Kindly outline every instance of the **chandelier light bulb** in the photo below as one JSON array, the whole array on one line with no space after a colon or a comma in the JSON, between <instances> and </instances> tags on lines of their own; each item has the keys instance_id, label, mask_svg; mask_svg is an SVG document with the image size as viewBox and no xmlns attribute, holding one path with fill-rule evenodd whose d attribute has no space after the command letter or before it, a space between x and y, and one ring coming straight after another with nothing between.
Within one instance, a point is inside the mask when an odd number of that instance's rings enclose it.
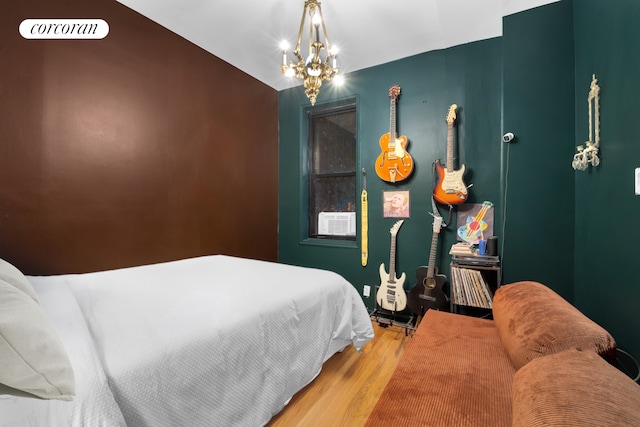
<instances>
[{"instance_id":1,"label":"chandelier light bulb","mask_svg":"<svg viewBox=\"0 0 640 427\"><path fill-rule=\"evenodd\" d=\"M283 67L287 65L287 51L289 47L288 42L286 41L282 41L280 45L280 47L282 51L282 65Z\"/></svg>"},{"instance_id":2,"label":"chandelier light bulb","mask_svg":"<svg viewBox=\"0 0 640 427\"><path fill-rule=\"evenodd\" d=\"M329 51L330 57L332 60L332 68L336 69L337 67L337 56L339 49L334 45L332 45Z\"/></svg>"}]
</instances>

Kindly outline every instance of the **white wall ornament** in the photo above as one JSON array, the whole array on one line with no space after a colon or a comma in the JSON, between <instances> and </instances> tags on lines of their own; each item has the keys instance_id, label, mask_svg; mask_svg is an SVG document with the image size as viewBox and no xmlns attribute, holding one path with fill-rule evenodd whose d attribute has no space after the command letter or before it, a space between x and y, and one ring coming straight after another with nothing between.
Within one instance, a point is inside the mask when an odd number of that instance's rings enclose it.
<instances>
[{"instance_id":1,"label":"white wall ornament","mask_svg":"<svg viewBox=\"0 0 640 427\"><path fill-rule=\"evenodd\" d=\"M588 99L589 125L589 140L585 142L586 148L582 145L577 146L577 153L573 156L572 166L574 170L579 170L584 171L591 165L596 167L600 164L599 151L600 140L599 113L599 95L600 91L595 74L592 77Z\"/></svg>"}]
</instances>

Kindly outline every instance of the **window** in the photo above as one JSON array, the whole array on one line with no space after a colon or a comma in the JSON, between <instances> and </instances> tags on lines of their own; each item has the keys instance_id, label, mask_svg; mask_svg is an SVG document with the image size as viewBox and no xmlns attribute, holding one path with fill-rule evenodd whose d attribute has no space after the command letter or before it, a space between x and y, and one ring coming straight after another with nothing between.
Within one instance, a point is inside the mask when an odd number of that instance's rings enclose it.
<instances>
[{"instance_id":1,"label":"window","mask_svg":"<svg viewBox=\"0 0 640 427\"><path fill-rule=\"evenodd\" d=\"M308 231L309 238L318 238L342 240L355 240L356 228L356 179L357 127L356 104L354 99L326 108L315 108L308 113Z\"/></svg>"}]
</instances>

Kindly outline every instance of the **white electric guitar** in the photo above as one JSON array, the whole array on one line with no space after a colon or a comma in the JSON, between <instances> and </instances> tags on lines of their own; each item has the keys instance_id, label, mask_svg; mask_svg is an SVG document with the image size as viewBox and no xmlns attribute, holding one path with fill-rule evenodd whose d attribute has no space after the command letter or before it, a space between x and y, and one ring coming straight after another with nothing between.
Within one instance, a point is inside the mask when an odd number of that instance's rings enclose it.
<instances>
[{"instance_id":1,"label":"white electric guitar","mask_svg":"<svg viewBox=\"0 0 640 427\"><path fill-rule=\"evenodd\" d=\"M401 311L405 309L407 304L407 297L403 287L407 275L403 272L399 278L396 278L395 263L396 239L397 233L404 221L399 219L390 230L391 238L389 275L386 273L384 263L381 264L379 271L381 283L376 296L377 303L384 309L391 311Z\"/></svg>"}]
</instances>

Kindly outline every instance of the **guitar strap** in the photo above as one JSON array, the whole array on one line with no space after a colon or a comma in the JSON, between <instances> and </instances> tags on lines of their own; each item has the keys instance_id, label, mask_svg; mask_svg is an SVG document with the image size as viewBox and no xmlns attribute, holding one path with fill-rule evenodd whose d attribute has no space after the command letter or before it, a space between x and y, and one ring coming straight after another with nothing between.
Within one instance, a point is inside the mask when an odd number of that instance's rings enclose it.
<instances>
[{"instance_id":1,"label":"guitar strap","mask_svg":"<svg viewBox=\"0 0 640 427\"><path fill-rule=\"evenodd\" d=\"M434 177L431 193L434 194L438 180L437 177L436 168L436 164L437 160L434 160L432 163L432 176Z\"/></svg>"},{"instance_id":2,"label":"guitar strap","mask_svg":"<svg viewBox=\"0 0 640 427\"><path fill-rule=\"evenodd\" d=\"M368 259L368 196L366 188L366 172L365 168L362 168L363 178L363 187L361 195L361 221L362 219L361 228L361 243L362 247L361 258L361 263L363 267L367 265Z\"/></svg>"},{"instance_id":3,"label":"guitar strap","mask_svg":"<svg viewBox=\"0 0 640 427\"><path fill-rule=\"evenodd\" d=\"M442 223L441 228L447 228L449 224L450 224L452 220L453 210L453 206L450 204L448 204L449 211L448 220L446 221L443 219ZM438 206L433 196L433 191L432 193L431 201L432 203L433 215L442 217L441 216L439 212Z\"/></svg>"},{"instance_id":4,"label":"guitar strap","mask_svg":"<svg viewBox=\"0 0 640 427\"><path fill-rule=\"evenodd\" d=\"M439 212L437 204L433 196L437 182L437 179L434 179L431 193L432 195L431 199L433 212L433 216L441 216ZM451 204L447 204L449 212L448 220L442 222L441 228L447 228L452 221L453 207ZM432 172L433 172L432 176L436 177L436 160L432 164Z\"/></svg>"}]
</instances>

